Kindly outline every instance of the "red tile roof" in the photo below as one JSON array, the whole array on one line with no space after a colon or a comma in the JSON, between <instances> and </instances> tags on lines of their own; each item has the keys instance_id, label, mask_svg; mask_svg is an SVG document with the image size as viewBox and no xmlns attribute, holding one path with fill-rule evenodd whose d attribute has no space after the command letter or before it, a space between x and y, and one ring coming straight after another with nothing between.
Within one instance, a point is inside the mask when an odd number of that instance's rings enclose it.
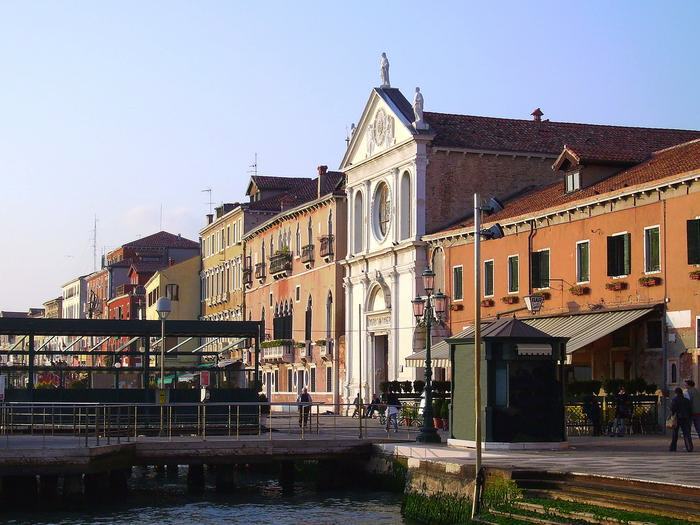
<instances>
[{"instance_id":1,"label":"red tile roof","mask_svg":"<svg viewBox=\"0 0 700 525\"><path fill-rule=\"evenodd\" d=\"M161 231L154 234L130 242L123 245L122 248L154 247L171 248L192 248L199 249L199 243L185 238L179 235L175 235L165 231Z\"/></svg>"},{"instance_id":2,"label":"red tile roof","mask_svg":"<svg viewBox=\"0 0 700 525\"><path fill-rule=\"evenodd\" d=\"M504 209L487 217L484 222L490 223L505 221L516 217L531 215L539 211L556 208L592 197L652 182L695 170L700 170L700 138L653 153L646 161L583 189L566 194L563 181L533 190L505 202ZM473 225L473 219L470 217L442 231L448 231L467 227Z\"/></svg>"},{"instance_id":3,"label":"red tile roof","mask_svg":"<svg viewBox=\"0 0 700 525\"><path fill-rule=\"evenodd\" d=\"M652 152L691 140L700 138L700 131L616 126L497 118L428 112L423 115L436 136L432 146L484 150L532 153L558 155L565 145L585 159L611 162L636 163L643 161Z\"/></svg>"},{"instance_id":4,"label":"red tile roof","mask_svg":"<svg viewBox=\"0 0 700 525\"><path fill-rule=\"evenodd\" d=\"M300 177L287 177L265 176L256 175L251 177L251 181L256 185L259 190L291 190L299 187L313 179Z\"/></svg>"},{"instance_id":5,"label":"red tile roof","mask_svg":"<svg viewBox=\"0 0 700 525\"><path fill-rule=\"evenodd\" d=\"M294 189L259 201L254 201L249 204L249 209L253 210L268 211L281 211L296 207L308 202L315 200L318 196L318 179L312 179L300 179ZM322 178L321 197L339 189L344 179L344 175L342 172L328 171Z\"/></svg>"}]
</instances>

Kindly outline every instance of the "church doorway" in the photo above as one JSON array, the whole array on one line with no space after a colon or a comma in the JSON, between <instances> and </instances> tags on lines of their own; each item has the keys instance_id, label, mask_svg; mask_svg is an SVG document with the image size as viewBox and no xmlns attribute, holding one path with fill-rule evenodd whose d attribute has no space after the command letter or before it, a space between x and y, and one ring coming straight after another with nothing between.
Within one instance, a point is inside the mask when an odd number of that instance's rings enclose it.
<instances>
[{"instance_id":1,"label":"church doorway","mask_svg":"<svg viewBox=\"0 0 700 525\"><path fill-rule=\"evenodd\" d=\"M373 391L369 394L380 392L380 384L389 380L388 375L388 335L384 334L385 335L373 335L373 381L371 385Z\"/></svg>"}]
</instances>

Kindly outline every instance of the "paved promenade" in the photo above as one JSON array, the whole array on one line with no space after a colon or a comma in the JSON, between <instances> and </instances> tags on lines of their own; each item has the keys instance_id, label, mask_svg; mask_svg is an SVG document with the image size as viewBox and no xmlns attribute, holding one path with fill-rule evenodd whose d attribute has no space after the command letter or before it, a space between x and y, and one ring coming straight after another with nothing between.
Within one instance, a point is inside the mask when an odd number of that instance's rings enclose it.
<instances>
[{"instance_id":1,"label":"paved promenade","mask_svg":"<svg viewBox=\"0 0 700 525\"><path fill-rule=\"evenodd\" d=\"M527 469L609 476L636 480L685 485L700 488L700 441L696 442L696 452L688 453L683 450L673 453L668 451L670 436L646 436L617 438L601 437L574 437L570 439L570 448L566 450L534 451L484 451L483 462L485 466L509 469ZM399 443L375 445L386 453L400 456L444 463L474 464L474 451L443 446L431 446L416 444Z\"/></svg>"}]
</instances>

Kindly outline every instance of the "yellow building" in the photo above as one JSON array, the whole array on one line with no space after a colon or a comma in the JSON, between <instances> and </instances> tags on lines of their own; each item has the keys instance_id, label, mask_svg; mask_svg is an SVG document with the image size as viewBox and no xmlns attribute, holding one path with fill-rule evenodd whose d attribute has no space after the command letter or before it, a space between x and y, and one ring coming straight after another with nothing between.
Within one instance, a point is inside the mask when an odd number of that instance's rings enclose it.
<instances>
[{"instance_id":1,"label":"yellow building","mask_svg":"<svg viewBox=\"0 0 700 525\"><path fill-rule=\"evenodd\" d=\"M170 299L172 310L167 319L172 320L198 320L200 311L200 284L199 275L201 264L201 257L196 256L157 271L145 284L146 298L146 319L151 320L159 320L156 310L156 303L159 297L166 297ZM190 353L201 345L198 337L186 342L186 338L166 338L166 351L179 345L176 351ZM195 353L191 355L166 357L165 366L180 366L191 365L199 362L199 356ZM159 355L160 349L159 344L151 348L154 355ZM157 362L154 357L152 365L156 366Z\"/></svg>"}]
</instances>

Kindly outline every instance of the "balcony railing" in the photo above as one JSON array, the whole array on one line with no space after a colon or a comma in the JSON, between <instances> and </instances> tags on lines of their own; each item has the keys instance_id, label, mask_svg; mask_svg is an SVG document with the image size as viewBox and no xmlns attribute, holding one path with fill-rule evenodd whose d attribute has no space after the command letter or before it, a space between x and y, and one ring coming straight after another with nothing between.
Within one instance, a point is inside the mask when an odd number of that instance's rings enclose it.
<instances>
[{"instance_id":1,"label":"balcony railing","mask_svg":"<svg viewBox=\"0 0 700 525\"><path fill-rule=\"evenodd\" d=\"M275 345L262 348L262 360L269 363L290 363L294 361L294 343L290 340L283 340L285 341L280 341Z\"/></svg>"},{"instance_id":2,"label":"balcony railing","mask_svg":"<svg viewBox=\"0 0 700 525\"><path fill-rule=\"evenodd\" d=\"M244 267L242 272L243 274L243 284L247 286L248 286L252 284L252 276L253 272L252 268L248 267Z\"/></svg>"},{"instance_id":3,"label":"balcony railing","mask_svg":"<svg viewBox=\"0 0 700 525\"><path fill-rule=\"evenodd\" d=\"M292 265L292 256L291 252L282 252L274 255L270 257L270 273L273 277L278 278L285 276L287 272L291 271Z\"/></svg>"},{"instance_id":4,"label":"balcony railing","mask_svg":"<svg viewBox=\"0 0 700 525\"><path fill-rule=\"evenodd\" d=\"M309 244L302 247L301 258L302 263L308 264L309 263L313 263L314 259L314 244Z\"/></svg>"},{"instance_id":5,"label":"balcony railing","mask_svg":"<svg viewBox=\"0 0 700 525\"><path fill-rule=\"evenodd\" d=\"M325 235L320 238L320 253L321 257L328 258L334 256L334 235Z\"/></svg>"},{"instance_id":6,"label":"balcony railing","mask_svg":"<svg viewBox=\"0 0 700 525\"><path fill-rule=\"evenodd\" d=\"M266 265L264 262L260 263L255 264L255 278L260 280L264 280L266 275Z\"/></svg>"}]
</instances>

